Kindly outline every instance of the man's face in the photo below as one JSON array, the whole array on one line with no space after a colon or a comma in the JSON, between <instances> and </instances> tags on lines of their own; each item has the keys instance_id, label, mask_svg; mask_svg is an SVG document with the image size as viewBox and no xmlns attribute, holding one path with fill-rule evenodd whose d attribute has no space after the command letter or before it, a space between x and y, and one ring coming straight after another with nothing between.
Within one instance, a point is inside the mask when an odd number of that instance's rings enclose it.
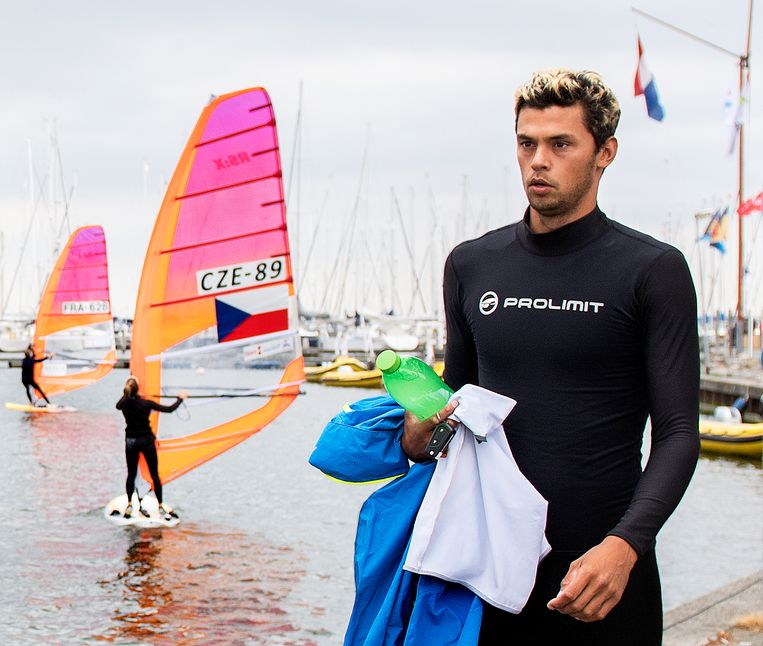
<instances>
[{"instance_id":1,"label":"man's face","mask_svg":"<svg viewBox=\"0 0 763 646\"><path fill-rule=\"evenodd\" d=\"M517 123L517 155L525 191L532 210L544 218L561 217L567 221L586 214L595 206L598 183L601 173L614 157L614 150L597 149L594 138L584 124L584 112L580 103L568 107L555 106L539 109L525 106L520 111Z\"/></svg>"}]
</instances>

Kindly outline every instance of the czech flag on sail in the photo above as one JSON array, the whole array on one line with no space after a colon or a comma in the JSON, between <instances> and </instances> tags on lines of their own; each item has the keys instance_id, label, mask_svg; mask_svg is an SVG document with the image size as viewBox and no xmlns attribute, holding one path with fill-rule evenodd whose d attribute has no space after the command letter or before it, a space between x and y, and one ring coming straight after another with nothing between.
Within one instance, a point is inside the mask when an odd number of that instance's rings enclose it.
<instances>
[{"instance_id":1,"label":"czech flag on sail","mask_svg":"<svg viewBox=\"0 0 763 646\"><path fill-rule=\"evenodd\" d=\"M640 37L638 37L638 63L634 85L634 96L644 95L648 114L649 117L658 121L662 121L664 117L664 110L660 103L654 78L646 63L646 62Z\"/></svg>"},{"instance_id":2,"label":"czech flag on sail","mask_svg":"<svg viewBox=\"0 0 763 646\"><path fill-rule=\"evenodd\" d=\"M750 213L763 211L763 191L754 197L742 203L737 212L741 216L749 215Z\"/></svg>"},{"instance_id":3,"label":"czech flag on sail","mask_svg":"<svg viewBox=\"0 0 763 646\"><path fill-rule=\"evenodd\" d=\"M218 343L226 342L269 334L288 330L289 326L288 315L289 287L285 284L215 296Z\"/></svg>"},{"instance_id":4,"label":"czech flag on sail","mask_svg":"<svg viewBox=\"0 0 763 646\"><path fill-rule=\"evenodd\" d=\"M729 222L728 221L728 205L723 210L719 209L714 213L703 235L699 240L709 242L710 246L714 247L723 254L725 254L725 243L727 238Z\"/></svg>"}]
</instances>

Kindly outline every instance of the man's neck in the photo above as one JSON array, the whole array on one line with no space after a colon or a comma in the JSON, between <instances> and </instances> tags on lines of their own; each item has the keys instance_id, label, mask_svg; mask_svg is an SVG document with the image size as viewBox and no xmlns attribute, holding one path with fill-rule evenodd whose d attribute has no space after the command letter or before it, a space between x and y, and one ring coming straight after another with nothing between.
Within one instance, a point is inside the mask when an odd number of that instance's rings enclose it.
<instances>
[{"instance_id":1,"label":"man's neck","mask_svg":"<svg viewBox=\"0 0 763 646\"><path fill-rule=\"evenodd\" d=\"M591 204L582 205L573 211L567 214L549 216L545 216L537 211L531 205L530 209L529 226L531 231L536 234L540 234L549 233L578 220L581 219L593 211L596 206L595 198Z\"/></svg>"}]
</instances>

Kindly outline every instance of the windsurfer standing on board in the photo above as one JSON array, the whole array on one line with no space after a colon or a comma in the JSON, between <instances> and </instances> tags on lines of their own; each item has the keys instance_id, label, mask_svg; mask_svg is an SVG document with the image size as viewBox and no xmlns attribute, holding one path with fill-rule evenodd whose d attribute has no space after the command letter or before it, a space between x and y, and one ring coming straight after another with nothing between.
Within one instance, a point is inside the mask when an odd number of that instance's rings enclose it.
<instances>
[{"instance_id":1,"label":"windsurfer standing on board","mask_svg":"<svg viewBox=\"0 0 763 646\"><path fill-rule=\"evenodd\" d=\"M132 514L131 498L134 491L140 453L144 455L153 483L154 491L159 505L158 511L165 521L178 516L173 512L167 512L162 503L162 486L158 471L158 460L155 442L155 436L150 425L150 415L152 411L165 412L174 412L188 395L182 390L173 404L165 406L139 396L139 385L137 377L131 376L125 382L122 398L116 403L116 408L122 411L126 422L125 454L127 469L126 491L128 503L124 513L124 518L130 518ZM148 515L141 507L141 514Z\"/></svg>"},{"instance_id":2,"label":"windsurfer standing on board","mask_svg":"<svg viewBox=\"0 0 763 646\"><path fill-rule=\"evenodd\" d=\"M536 73L515 94L515 125L518 163L529 205L522 219L455 247L444 265L444 296L447 330L444 380L455 390L472 383L516 399L517 405L505 422L505 432L518 467L548 503L546 535L553 551L539 564L534 588L521 612L512 615L485 603L479 644L508 643L541 645L656 646L662 642L662 605L659 575L654 551L656 535L679 502L693 474L698 456L699 364L695 290L686 261L676 248L608 219L596 203L602 173L614 160L619 146L614 136L621 112L617 99L598 74L588 71L550 70ZM422 423L407 413L402 446L411 459L422 461L435 424L453 411L450 406ZM647 418L651 418L651 446L648 462L642 472L642 439ZM490 536L493 550L502 537Z\"/></svg>"},{"instance_id":3,"label":"windsurfer standing on board","mask_svg":"<svg viewBox=\"0 0 763 646\"><path fill-rule=\"evenodd\" d=\"M21 370L22 384L24 385L30 404L35 405L32 394L35 389L45 401L47 406L51 403L41 388L34 379L34 365L44 361L52 357L54 353L49 353L41 358L35 358L33 346L29 345L24 351L24 358L22 359Z\"/></svg>"}]
</instances>

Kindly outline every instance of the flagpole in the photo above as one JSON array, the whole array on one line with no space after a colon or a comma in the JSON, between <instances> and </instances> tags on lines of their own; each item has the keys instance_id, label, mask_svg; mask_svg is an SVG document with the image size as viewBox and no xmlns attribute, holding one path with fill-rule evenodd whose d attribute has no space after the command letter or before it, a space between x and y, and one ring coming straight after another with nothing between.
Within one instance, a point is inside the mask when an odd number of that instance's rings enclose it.
<instances>
[{"instance_id":1,"label":"flagpole","mask_svg":"<svg viewBox=\"0 0 763 646\"><path fill-rule=\"evenodd\" d=\"M748 0L748 18L746 48L744 54L739 54L718 45L639 9L631 7L633 12L659 24L669 29L727 55L734 57L738 61L739 71L740 105L742 100L745 77L749 78L749 69L753 0ZM736 317L737 321L741 323L743 312L743 276L744 272L743 261L743 216L738 213L738 269ZM738 185L738 209L743 204L743 176L744 171L743 160L743 125L739 125ZM738 349L744 346L742 342L739 338L737 344Z\"/></svg>"},{"instance_id":2,"label":"flagpole","mask_svg":"<svg viewBox=\"0 0 763 646\"><path fill-rule=\"evenodd\" d=\"M741 320L743 316L743 280L744 272L743 249L743 216L741 212L741 207L744 200L743 188L744 184L744 118L740 119L739 134L738 181L738 287L737 320ZM739 78L740 106L743 99L745 76L749 79L749 63L751 40L751 35L753 0L749 0L748 7L748 24L745 54L739 57ZM743 338L738 345L738 349L743 348Z\"/></svg>"},{"instance_id":3,"label":"flagpole","mask_svg":"<svg viewBox=\"0 0 763 646\"><path fill-rule=\"evenodd\" d=\"M709 372L710 355L709 342L707 335L707 308L705 306L704 276L702 258L702 251L699 246L700 242L699 227L699 219L703 214L697 213L695 216L695 247L698 251L699 276L700 280L700 303L702 310L702 326L703 360L705 372Z\"/></svg>"}]
</instances>

